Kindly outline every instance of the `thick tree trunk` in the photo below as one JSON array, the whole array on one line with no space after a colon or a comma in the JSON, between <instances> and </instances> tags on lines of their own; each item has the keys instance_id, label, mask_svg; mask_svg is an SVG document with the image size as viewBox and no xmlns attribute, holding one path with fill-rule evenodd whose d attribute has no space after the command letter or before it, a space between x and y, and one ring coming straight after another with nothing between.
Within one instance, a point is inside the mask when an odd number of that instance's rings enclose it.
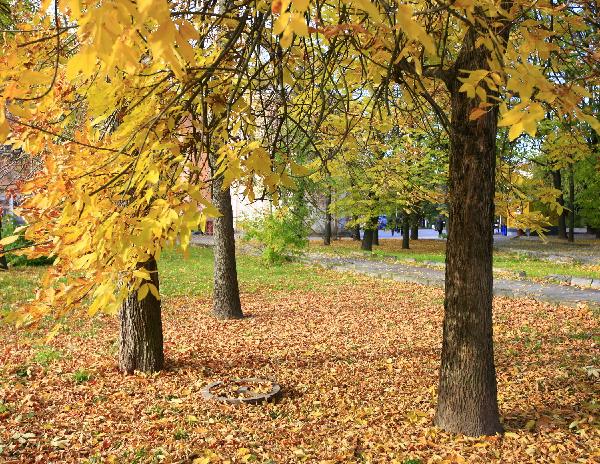
<instances>
[{"instance_id":1,"label":"thick tree trunk","mask_svg":"<svg viewBox=\"0 0 600 464\"><path fill-rule=\"evenodd\" d=\"M570 210L569 217L569 229L568 238L569 242L574 242L575 215L575 194L574 173L573 166L571 163L569 166L569 206Z\"/></svg>"},{"instance_id":2,"label":"thick tree trunk","mask_svg":"<svg viewBox=\"0 0 600 464\"><path fill-rule=\"evenodd\" d=\"M164 365L163 340L161 313L161 302L149 291L145 297L138 301L138 292L134 291L123 303L119 311L120 325L119 366L120 371L130 374L135 371L150 372L156 372L162 369ZM151 274L151 282L159 291L159 280L156 260L153 257L139 267L146 270Z\"/></svg>"},{"instance_id":3,"label":"thick tree trunk","mask_svg":"<svg viewBox=\"0 0 600 464\"><path fill-rule=\"evenodd\" d=\"M564 197L562 191L562 178L560 169L552 171L553 187L561 192L560 193L557 199L558 204L563 208L562 212L558 218L558 238L567 239L566 218L567 211L564 208Z\"/></svg>"},{"instance_id":4,"label":"thick tree trunk","mask_svg":"<svg viewBox=\"0 0 600 464\"><path fill-rule=\"evenodd\" d=\"M376 227L373 231L373 241L372 239L373 245L379 246L380 245L379 240L379 229Z\"/></svg>"},{"instance_id":5,"label":"thick tree trunk","mask_svg":"<svg viewBox=\"0 0 600 464\"><path fill-rule=\"evenodd\" d=\"M451 226L448 232L445 289L445 310L438 400L435 423L444 430L473 436L490 435L503 431L499 417L493 347L492 312L492 292L493 284L492 263L497 117L497 109L493 107L477 120L470 121L469 116L478 103L459 90L461 83L455 77L446 81L451 95L450 160L449 176L450 198L449 211ZM482 46L475 48L476 32L471 28L466 35L454 69L459 70L488 69L489 52Z\"/></svg>"},{"instance_id":6,"label":"thick tree trunk","mask_svg":"<svg viewBox=\"0 0 600 464\"><path fill-rule=\"evenodd\" d=\"M361 249L364 251L372 251L373 241L373 232L375 232L371 229L365 229L363 233L363 238L361 244Z\"/></svg>"},{"instance_id":7,"label":"thick tree trunk","mask_svg":"<svg viewBox=\"0 0 600 464\"><path fill-rule=\"evenodd\" d=\"M213 179L212 190L212 202L222 215L215 219L213 227L214 241L214 280L213 303L213 314L220 319L239 319L243 317L239 293L237 274L235 250L235 240L233 222L233 215L230 188L223 189L223 179L221 175Z\"/></svg>"},{"instance_id":8,"label":"thick tree trunk","mask_svg":"<svg viewBox=\"0 0 600 464\"><path fill-rule=\"evenodd\" d=\"M411 225L410 234L410 239L413 240L418 240L419 236L419 226L420 218L417 214L412 218L413 220Z\"/></svg>"},{"instance_id":9,"label":"thick tree trunk","mask_svg":"<svg viewBox=\"0 0 600 464\"><path fill-rule=\"evenodd\" d=\"M323 241L324 245L330 245L331 241L332 231L332 215L330 211L330 207L332 199L331 189L329 188L326 195L325 200L325 226L324 230Z\"/></svg>"},{"instance_id":10,"label":"thick tree trunk","mask_svg":"<svg viewBox=\"0 0 600 464\"><path fill-rule=\"evenodd\" d=\"M402 249L409 249L410 237L410 223L408 215L404 215L403 217L402 228Z\"/></svg>"},{"instance_id":11,"label":"thick tree trunk","mask_svg":"<svg viewBox=\"0 0 600 464\"><path fill-rule=\"evenodd\" d=\"M356 225L353 229L352 235L352 239L355 241L359 241L361 240L360 235L360 225Z\"/></svg>"}]
</instances>

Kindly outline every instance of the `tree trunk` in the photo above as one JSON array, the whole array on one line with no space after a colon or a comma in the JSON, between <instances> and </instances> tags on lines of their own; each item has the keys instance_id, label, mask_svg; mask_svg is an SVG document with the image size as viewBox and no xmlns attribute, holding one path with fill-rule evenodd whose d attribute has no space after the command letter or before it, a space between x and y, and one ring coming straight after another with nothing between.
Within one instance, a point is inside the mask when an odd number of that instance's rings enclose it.
<instances>
[{"instance_id":1,"label":"tree trunk","mask_svg":"<svg viewBox=\"0 0 600 464\"><path fill-rule=\"evenodd\" d=\"M145 297L138 301L138 291L131 293L121 306L119 314L120 322L119 368L121 372L130 374L135 371L150 372L156 372L162 369L164 365L163 340L161 313L161 302L149 291ZM159 279L156 260L152 257L145 263L141 264L140 268L148 271L151 276L151 282L159 292Z\"/></svg>"},{"instance_id":2,"label":"tree trunk","mask_svg":"<svg viewBox=\"0 0 600 464\"><path fill-rule=\"evenodd\" d=\"M566 216L567 212L564 208L564 197L562 191L562 178L560 170L554 170L550 172L552 173L553 185L554 188L560 191L560 193L557 199L558 204L562 207L562 211L558 218L558 238L567 239L566 220Z\"/></svg>"},{"instance_id":3,"label":"tree trunk","mask_svg":"<svg viewBox=\"0 0 600 464\"><path fill-rule=\"evenodd\" d=\"M451 97L449 192L450 196L449 213L451 225L448 231L446 266L442 356L435 424L444 430L473 436L492 435L502 431L497 402L497 389L493 350L492 305L493 274L492 267L497 117L497 108L493 107L477 120L472 121L468 118L479 102L459 90L461 84L455 75L446 81ZM475 48L476 32L472 27L465 36L454 70L467 70L488 69L489 51L482 45Z\"/></svg>"},{"instance_id":4,"label":"tree trunk","mask_svg":"<svg viewBox=\"0 0 600 464\"><path fill-rule=\"evenodd\" d=\"M7 259L5 254L1 254L3 255L0 255L0 270L8 270L8 266ZM4 238L3 237L2 232L2 221L3 217L2 212L2 208L0 204L0 239ZM2 246L0 246L0 252L4 251Z\"/></svg>"},{"instance_id":5,"label":"tree trunk","mask_svg":"<svg viewBox=\"0 0 600 464\"><path fill-rule=\"evenodd\" d=\"M373 241L373 230L371 229L365 229L363 233L363 237L361 245L361 249L364 251L372 251Z\"/></svg>"},{"instance_id":6,"label":"tree trunk","mask_svg":"<svg viewBox=\"0 0 600 464\"><path fill-rule=\"evenodd\" d=\"M575 196L574 173L573 164L569 164L569 206L570 210L569 219L569 229L568 238L569 242L574 242L575 215Z\"/></svg>"},{"instance_id":7,"label":"tree trunk","mask_svg":"<svg viewBox=\"0 0 600 464\"><path fill-rule=\"evenodd\" d=\"M325 199L325 226L324 230L323 241L324 245L330 245L331 241L332 231L331 222L332 224L332 215L330 211L330 207L332 199L331 189L329 187Z\"/></svg>"},{"instance_id":8,"label":"tree trunk","mask_svg":"<svg viewBox=\"0 0 600 464\"><path fill-rule=\"evenodd\" d=\"M373 241L372 239L373 244L378 246L380 245L379 240L379 233L378 235L379 230L377 226L373 231Z\"/></svg>"},{"instance_id":9,"label":"tree trunk","mask_svg":"<svg viewBox=\"0 0 600 464\"><path fill-rule=\"evenodd\" d=\"M403 217L402 228L402 249L409 249L410 233L410 223L408 215L404 215Z\"/></svg>"},{"instance_id":10,"label":"tree trunk","mask_svg":"<svg viewBox=\"0 0 600 464\"><path fill-rule=\"evenodd\" d=\"M361 240L360 235L360 225L356 225L353 229L352 235L352 239L355 241L359 241Z\"/></svg>"},{"instance_id":11,"label":"tree trunk","mask_svg":"<svg viewBox=\"0 0 600 464\"><path fill-rule=\"evenodd\" d=\"M213 314L220 319L239 319L243 317L241 306L237 276L235 249L235 240L233 222L233 213L229 188L223 189L223 177L219 176L213 179L212 190L212 202L222 215L214 220L213 230L214 238L214 280L213 303Z\"/></svg>"},{"instance_id":12,"label":"tree trunk","mask_svg":"<svg viewBox=\"0 0 600 464\"><path fill-rule=\"evenodd\" d=\"M420 219L418 215L415 215L412 222L410 232L410 239L413 240L418 240L419 235L419 225Z\"/></svg>"}]
</instances>

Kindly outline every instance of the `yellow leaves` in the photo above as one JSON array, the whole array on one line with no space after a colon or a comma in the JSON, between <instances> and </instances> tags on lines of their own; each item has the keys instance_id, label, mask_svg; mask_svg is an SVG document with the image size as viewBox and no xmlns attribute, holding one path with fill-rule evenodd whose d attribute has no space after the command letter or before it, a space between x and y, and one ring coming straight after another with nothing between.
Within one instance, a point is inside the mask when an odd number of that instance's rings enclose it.
<instances>
[{"instance_id":1,"label":"yellow leaves","mask_svg":"<svg viewBox=\"0 0 600 464\"><path fill-rule=\"evenodd\" d=\"M277 35L281 34L280 43L283 48L288 48L291 44L295 35L305 37L309 34L306 20L302 14L294 12L292 13L288 12L284 12L276 19L273 29L273 34Z\"/></svg>"},{"instance_id":2,"label":"yellow leaves","mask_svg":"<svg viewBox=\"0 0 600 464\"><path fill-rule=\"evenodd\" d=\"M297 11L302 13L306 11L308 9L310 0L293 0L293 5Z\"/></svg>"},{"instance_id":3,"label":"yellow leaves","mask_svg":"<svg viewBox=\"0 0 600 464\"><path fill-rule=\"evenodd\" d=\"M149 293L158 300L160 300L160 295L157 288L154 284L150 282L146 282L141 285L137 291L137 301L141 301L147 297Z\"/></svg>"},{"instance_id":4,"label":"yellow leaves","mask_svg":"<svg viewBox=\"0 0 600 464\"><path fill-rule=\"evenodd\" d=\"M367 13L372 20L378 23L382 23L383 19L377 7L369 0L354 0L354 3L361 9Z\"/></svg>"},{"instance_id":5,"label":"yellow leaves","mask_svg":"<svg viewBox=\"0 0 600 464\"><path fill-rule=\"evenodd\" d=\"M308 28L304 17L298 14L292 14L290 21L290 25L289 26L292 32L299 36L304 37L308 37Z\"/></svg>"},{"instance_id":6,"label":"yellow leaves","mask_svg":"<svg viewBox=\"0 0 600 464\"><path fill-rule=\"evenodd\" d=\"M469 116L469 121L473 121L478 119L487 113L487 111L486 110L479 107L475 107L471 112Z\"/></svg>"},{"instance_id":7,"label":"yellow leaves","mask_svg":"<svg viewBox=\"0 0 600 464\"><path fill-rule=\"evenodd\" d=\"M537 123L546 117L543 107L538 103L530 103L528 106L527 103L520 103L511 110L504 113L501 118L498 124L498 127L510 127L509 132L509 140L514 140L524 132L528 133L530 136L534 137L537 130Z\"/></svg>"},{"instance_id":8,"label":"yellow leaves","mask_svg":"<svg viewBox=\"0 0 600 464\"><path fill-rule=\"evenodd\" d=\"M399 4L396 15L396 19L399 26L409 39L419 42L424 46L426 52L431 56L435 56L437 52L435 44L432 38L427 33L421 24L420 24L413 19L413 11L412 6L405 4Z\"/></svg>"},{"instance_id":9,"label":"yellow leaves","mask_svg":"<svg viewBox=\"0 0 600 464\"><path fill-rule=\"evenodd\" d=\"M286 29L290 18L292 13L286 12L280 14L275 23L273 27L273 33L274 35L278 35L284 32Z\"/></svg>"},{"instance_id":10,"label":"yellow leaves","mask_svg":"<svg viewBox=\"0 0 600 464\"><path fill-rule=\"evenodd\" d=\"M10 132L10 127L6 119L5 114L5 107L4 100L0 98L0 143L3 143L7 139Z\"/></svg>"},{"instance_id":11,"label":"yellow leaves","mask_svg":"<svg viewBox=\"0 0 600 464\"><path fill-rule=\"evenodd\" d=\"M0 246L6 246L11 244L15 242L19 239L20 236L18 235L12 235L10 236L5 237L1 239L0 240Z\"/></svg>"},{"instance_id":12,"label":"yellow leaves","mask_svg":"<svg viewBox=\"0 0 600 464\"><path fill-rule=\"evenodd\" d=\"M74 54L67 63L65 74L66 74L67 79L72 80L76 78L80 72L84 78L90 77L95 71L97 59L92 47L88 45L84 45L77 54Z\"/></svg>"},{"instance_id":13,"label":"yellow leaves","mask_svg":"<svg viewBox=\"0 0 600 464\"><path fill-rule=\"evenodd\" d=\"M464 78L458 78L459 81L463 82L462 86L459 89L460 92L465 92L469 98L474 98L477 96L482 102L486 102L487 96L485 89L479 85L482 80L491 72L487 70L481 70L467 71L463 70L464 73L469 73L468 77Z\"/></svg>"},{"instance_id":14,"label":"yellow leaves","mask_svg":"<svg viewBox=\"0 0 600 464\"><path fill-rule=\"evenodd\" d=\"M591 126L593 130L600 134L600 121L597 117L593 115L589 115L583 112L579 112L579 116Z\"/></svg>"},{"instance_id":15,"label":"yellow leaves","mask_svg":"<svg viewBox=\"0 0 600 464\"><path fill-rule=\"evenodd\" d=\"M160 173L160 171L154 166L152 166L148 172L148 173L145 179L146 183L155 184L159 181Z\"/></svg>"}]
</instances>

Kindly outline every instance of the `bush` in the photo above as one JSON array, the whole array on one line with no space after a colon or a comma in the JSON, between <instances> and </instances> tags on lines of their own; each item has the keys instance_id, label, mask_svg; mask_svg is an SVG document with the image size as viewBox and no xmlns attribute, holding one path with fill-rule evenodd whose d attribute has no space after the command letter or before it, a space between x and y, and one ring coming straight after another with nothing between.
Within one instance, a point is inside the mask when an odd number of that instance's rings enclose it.
<instances>
[{"instance_id":1,"label":"bush","mask_svg":"<svg viewBox=\"0 0 600 464\"><path fill-rule=\"evenodd\" d=\"M278 265L299 255L308 245L308 238L309 229L306 225L305 221L307 214L303 208L293 210L288 207L283 207L271 212L266 212L260 217L253 219L248 219L242 222L242 228L245 233L244 239L258 241L263 247L263 258L270 264Z\"/></svg>"},{"instance_id":2,"label":"bush","mask_svg":"<svg viewBox=\"0 0 600 464\"><path fill-rule=\"evenodd\" d=\"M10 253L10 250L22 249L32 244L22 236L18 240L4 247L6 254L7 262L13 266L35 266L48 265L52 264L54 260L48 257L40 257L32 259L28 259L26 256L20 254ZM21 225L15 215L2 215L2 227L1 229L2 237L13 235L15 229Z\"/></svg>"}]
</instances>

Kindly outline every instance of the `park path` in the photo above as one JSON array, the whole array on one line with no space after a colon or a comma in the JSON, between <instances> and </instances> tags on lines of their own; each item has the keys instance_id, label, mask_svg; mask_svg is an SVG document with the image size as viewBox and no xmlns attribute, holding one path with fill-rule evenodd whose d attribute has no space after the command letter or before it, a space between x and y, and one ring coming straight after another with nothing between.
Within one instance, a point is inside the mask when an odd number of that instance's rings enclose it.
<instances>
[{"instance_id":1,"label":"park path","mask_svg":"<svg viewBox=\"0 0 600 464\"><path fill-rule=\"evenodd\" d=\"M303 258L304 262L321 266L335 271L346 272L354 272L378 278L387 279L404 282L411 282L438 287L444 287L445 275L445 270L406 264L368 259L363 259L354 256L350 257L332 256L324 254L310 253ZM596 306L600 306L600 290L589 289L548 283L540 283L532 281L494 278L494 295L517 298L524 297L554 304L561 304L569 306L575 306L579 303L586 303Z\"/></svg>"},{"instance_id":2,"label":"park path","mask_svg":"<svg viewBox=\"0 0 600 464\"><path fill-rule=\"evenodd\" d=\"M445 279L445 269L438 269L392 261L368 259L357 256L336 256L320 253L307 253L301 260L305 263L319 266L341 272L354 272L377 278L389 279L402 282L410 282L443 288ZM589 289L550 283L540 283L532 281L494 278L494 295L518 298L530 298L540 301L571 306L575 306L579 303L585 303L595 306L600 306L600 290ZM203 246L211 246L215 244L212 236L192 236L192 244Z\"/></svg>"}]
</instances>

